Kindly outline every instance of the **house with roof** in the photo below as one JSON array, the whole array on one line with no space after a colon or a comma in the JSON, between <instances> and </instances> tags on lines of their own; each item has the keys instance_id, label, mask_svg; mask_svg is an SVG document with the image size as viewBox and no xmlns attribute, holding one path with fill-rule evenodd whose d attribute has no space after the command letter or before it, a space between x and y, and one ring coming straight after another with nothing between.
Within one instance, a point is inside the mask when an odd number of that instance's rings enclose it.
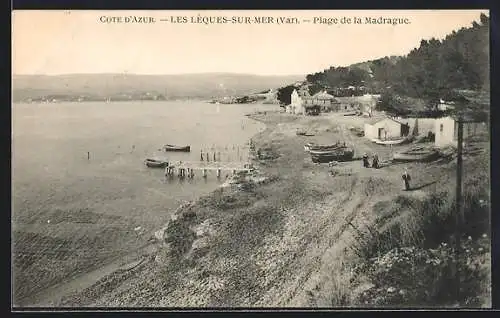
<instances>
[{"instance_id":1,"label":"house with roof","mask_svg":"<svg viewBox=\"0 0 500 318\"><path fill-rule=\"evenodd\" d=\"M371 140L376 139L383 140L387 140L401 138L409 135L410 131L408 123L388 117L381 117L377 118L373 118L364 124L364 136Z\"/></svg>"},{"instance_id":2,"label":"house with roof","mask_svg":"<svg viewBox=\"0 0 500 318\"><path fill-rule=\"evenodd\" d=\"M325 90L320 92L319 92L312 96L311 100L306 101L306 103L317 106L319 106L320 110L324 112L338 111L340 103L339 102L334 96L330 94Z\"/></svg>"},{"instance_id":3,"label":"house with roof","mask_svg":"<svg viewBox=\"0 0 500 318\"><path fill-rule=\"evenodd\" d=\"M458 116L460 116L463 124L463 135L465 143L471 137L483 134L489 135L489 127L487 123L489 115L490 101L489 92L464 90L454 90L443 99L454 106L454 115L436 119L435 128L435 145L439 147L450 145L456 145L458 137Z\"/></svg>"},{"instance_id":4,"label":"house with roof","mask_svg":"<svg viewBox=\"0 0 500 318\"><path fill-rule=\"evenodd\" d=\"M458 123L457 118L451 116L436 119L435 124L435 146L440 147L451 145L457 145L458 135ZM488 134L488 128L485 122L479 122L469 118L465 118L463 121L463 135L464 141L474 136L481 134Z\"/></svg>"}]
</instances>

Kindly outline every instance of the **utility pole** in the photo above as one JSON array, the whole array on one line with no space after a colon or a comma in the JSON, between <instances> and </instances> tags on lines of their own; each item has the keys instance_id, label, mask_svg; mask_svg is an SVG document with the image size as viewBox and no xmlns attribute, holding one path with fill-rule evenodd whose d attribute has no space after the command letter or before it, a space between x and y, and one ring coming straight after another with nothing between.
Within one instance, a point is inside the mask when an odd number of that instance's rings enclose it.
<instances>
[{"instance_id":1,"label":"utility pole","mask_svg":"<svg viewBox=\"0 0 500 318\"><path fill-rule=\"evenodd\" d=\"M463 118L460 114L457 122L458 126L457 135L457 161L456 194L456 205L455 216L456 220L455 229L455 262L456 266L455 279L456 297L458 305L460 305L460 299L461 293L460 288L461 282L459 265L462 228L463 213L462 190L463 158L462 159L463 147Z\"/></svg>"}]
</instances>

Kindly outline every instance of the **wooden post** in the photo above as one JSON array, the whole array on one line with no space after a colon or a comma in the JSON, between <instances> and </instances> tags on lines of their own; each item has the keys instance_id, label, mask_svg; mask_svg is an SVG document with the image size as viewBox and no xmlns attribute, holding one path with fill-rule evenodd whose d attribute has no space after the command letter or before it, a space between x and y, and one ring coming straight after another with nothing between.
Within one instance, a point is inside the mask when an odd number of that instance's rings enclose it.
<instances>
[{"instance_id":1,"label":"wooden post","mask_svg":"<svg viewBox=\"0 0 500 318\"><path fill-rule=\"evenodd\" d=\"M88 157L87 155L89 161L90 159L90 152L87 152Z\"/></svg>"},{"instance_id":2,"label":"wooden post","mask_svg":"<svg viewBox=\"0 0 500 318\"><path fill-rule=\"evenodd\" d=\"M206 178L207 176L207 169L203 169L203 177Z\"/></svg>"},{"instance_id":3,"label":"wooden post","mask_svg":"<svg viewBox=\"0 0 500 318\"><path fill-rule=\"evenodd\" d=\"M458 120L458 126L457 139L458 143L457 148L457 167L456 174L457 172L456 189L456 208L455 215L456 219L455 230L455 258L456 274L455 278L456 282L456 296L457 302L460 306L460 298L461 294L460 287L461 284L459 263L460 257L460 248L461 242L463 210L462 195L462 189L463 157L462 159L463 151L463 119L461 115Z\"/></svg>"}]
</instances>

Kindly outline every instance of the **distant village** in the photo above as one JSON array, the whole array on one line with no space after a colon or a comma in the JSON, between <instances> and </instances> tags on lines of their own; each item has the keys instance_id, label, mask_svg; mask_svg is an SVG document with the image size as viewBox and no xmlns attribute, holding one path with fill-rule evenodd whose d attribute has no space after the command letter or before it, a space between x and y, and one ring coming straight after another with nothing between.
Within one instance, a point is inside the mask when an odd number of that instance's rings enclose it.
<instances>
[{"instance_id":1,"label":"distant village","mask_svg":"<svg viewBox=\"0 0 500 318\"><path fill-rule=\"evenodd\" d=\"M99 102L122 101L135 101L139 100L148 101L162 101L167 100L167 97L162 94L151 92L146 92L144 93L128 93L118 94L107 96L85 95L52 94L44 96L29 98L24 99L23 102L30 103L46 103L69 102Z\"/></svg>"},{"instance_id":2,"label":"distant village","mask_svg":"<svg viewBox=\"0 0 500 318\"><path fill-rule=\"evenodd\" d=\"M341 112L345 116L361 116L366 118L362 135L375 142L386 142L405 139L410 136L424 136L426 140L434 142L436 146L444 146L456 143L457 137L458 118L456 108L466 108L483 107L489 105L489 96L478 99L474 92L462 91L457 93L459 97L449 100L441 99L436 103L434 113L438 116L426 117L419 116L411 117L394 116L383 111L376 111L377 105L380 101L381 94L370 94L366 93L349 96L333 96L334 91L323 90L311 96L309 92L309 82L296 82L290 97L290 104L281 106L283 112L294 115L303 116L317 116L322 113ZM488 132L487 121L471 117L472 111L460 118L464 123L464 139ZM345 90L355 91L359 92L364 90L357 87L347 87L341 94L345 95Z\"/></svg>"},{"instance_id":3,"label":"distant village","mask_svg":"<svg viewBox=\"0 0 500 318\"><path fill-rule=\"evenodd\" d=\"M116 94L108 96L84 95L53 94L37 97L32 97L23 99L22 102L29 103L46 103L69 102L105 102L128 101L160 101L184 99L204 99L201 97L177 97L167 96L153 92L142 92L138 93L130 93ZM260 93L241 96L233 96L215 97L210 100L209 103L232 104L248 104L260 102L266 104L278 104L277 95L277 91L272 89Z\"/></svg>"},{"instance_id":4,"label":"distant village","mask_svg":"<svg viewBox=\"0 0 500 318\"><path fill-rule=\"evenodd\" d=\"M279 99L278 101L277 95L278 91L273 89L269 89L269 90L261 92L256 94L252 94L243 96L226 96L218 98L213 98L209 103L220 104L250 104L260 102L264 104L279 104Z\"/></svg>"}]
</instances>

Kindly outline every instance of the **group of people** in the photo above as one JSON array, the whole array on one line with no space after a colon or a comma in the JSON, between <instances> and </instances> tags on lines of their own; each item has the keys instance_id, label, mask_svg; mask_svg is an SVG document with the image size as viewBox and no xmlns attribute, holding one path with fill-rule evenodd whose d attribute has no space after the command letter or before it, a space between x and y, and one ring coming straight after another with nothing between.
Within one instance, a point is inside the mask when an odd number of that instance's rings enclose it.
<instances>
[{"instance_id":1,"label":"group of people","mask_svg":"<svg viewBox=\"0 0 500 318\"><path fill-rule=\"evenodd\" d=\"M404 186L406 191L410 190L410 182L411 178L406 169L405 168L404 174L403 172L402 178L404 182ZM380 167L379 164L379 159L377 154L373 154L372 162L371 167L377 169ZM365 153L363 156L363 167L368 168L370 168L369 156Z\"/></svg>"},{"instance_id":2,"label":"group of people","mask_svg":"<svg viewBox=\"0 0 500 318\"><path fill-rule=\"evenodd\" d=\"M373 156L372 163L371 167L377 169L379 168L379 159L377 154L374 154ZM365 153L363 156L363 166L366 168L370 168L369 158L367 154Z\"/></svg>"}]
</instances>

